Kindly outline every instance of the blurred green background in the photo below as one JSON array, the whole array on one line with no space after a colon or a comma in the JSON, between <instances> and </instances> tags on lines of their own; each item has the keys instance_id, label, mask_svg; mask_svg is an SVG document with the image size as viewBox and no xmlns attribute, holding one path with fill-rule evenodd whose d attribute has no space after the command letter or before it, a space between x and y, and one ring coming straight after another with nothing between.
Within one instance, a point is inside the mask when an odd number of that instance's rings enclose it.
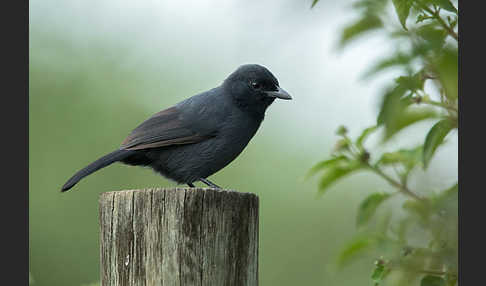
<instances>
[{"instance_id":1,"label":"blurred green background","mask_svg":"<svg viewBox=\"0 0 486 286\"><path fill-rule=\"evenodd\" d=\"M381 86L380 79L369 82L359 81L360 74L376 55L388 52L389 47L378 35L371 36L343 52L337 52L336 46L340 29L353 15L348 11L351 1L321 1L319 6L310 10L311 1L140 1L88 0L84 1L32 0L30 4L30 20L29 185L29 223L30 271L36 285L80 285L99 281L98 198L101 192L117 190L175 185L150 170L116 164L85 178L71 192L60 194L60 187L76 171L102 155L115 149L130 131L149 116L190 96L220 84L224 78L242 63L259 63L269 68L293 97L293 101L276 101L269 109L263 125L243 153L230 165L211 178L220 185L234 190L257 193L260 197L260 285L361 285L368 282L373 257L365 257L339 271L334 263L339 250L355 231L355 212L360 201L371 192L388 187L384 182L361 173L335 185L323 198L317 198L316 179L303 180L307 170L318 161L327 157L336 139L334 132L338 125L345 124L353 134L374 123L378 106L377 87ZM431 165L429 174L419 174L418 180L441 189L457 179L457 166L454 162L457 142L448 142ZM422 141L421 133L411 128L405 137L389 144L406 144Z\"/></svg>"}]
</instances>

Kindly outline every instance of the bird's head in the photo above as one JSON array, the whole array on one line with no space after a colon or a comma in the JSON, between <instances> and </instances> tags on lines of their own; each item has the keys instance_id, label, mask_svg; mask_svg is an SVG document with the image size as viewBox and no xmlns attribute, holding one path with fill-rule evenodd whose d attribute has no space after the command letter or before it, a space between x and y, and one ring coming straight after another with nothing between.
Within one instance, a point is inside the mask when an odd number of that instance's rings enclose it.
<instances>
[{"instance_id":1,"label":"bird's head","mask_svg":"<svg viewBox=\"0 0 486 286\"><path fill-rule=\"evenodd\" d=\"M241 66L226 78L223 84L223 88L228 92L239 106L250 111L259 112L264 112L269 105L277 98L288 100L292 99L290 95L283 89L279 85L278 81L270 71L261 65L253 64L247 64Z\"/></svg>"}]
</instances>

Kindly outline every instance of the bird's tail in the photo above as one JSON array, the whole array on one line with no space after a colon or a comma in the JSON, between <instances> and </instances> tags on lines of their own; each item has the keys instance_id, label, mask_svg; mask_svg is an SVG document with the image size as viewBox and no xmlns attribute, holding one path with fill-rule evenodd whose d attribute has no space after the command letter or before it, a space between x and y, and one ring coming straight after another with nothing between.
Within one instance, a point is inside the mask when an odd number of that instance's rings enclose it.
<instances>
[{"instance_id":1,"label":"bird's tail","mask_svg":"<svg viewBox=\"0 0 486 286\"><path fill-rule=\"evenodd\" d=\"M117 161L119 161L133 154L136 151L124 150L117 150L110 153L100 158L79 171L68 180L62 187L61 192L64 192L70 189L83 178L94 172L111 164Z\"/></svg>"}]
</instances>

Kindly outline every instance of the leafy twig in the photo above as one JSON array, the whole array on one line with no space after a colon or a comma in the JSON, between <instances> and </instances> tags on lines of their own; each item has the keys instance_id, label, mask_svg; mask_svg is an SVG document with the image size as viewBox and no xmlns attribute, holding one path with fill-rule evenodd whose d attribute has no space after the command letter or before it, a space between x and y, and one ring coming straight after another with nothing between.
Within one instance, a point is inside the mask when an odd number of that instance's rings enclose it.
<instances>
[{"instance_id":1,"label":"leafy twig","mask_svg":"<svg viewBox=\"0 0 486 286\"><path fill-rule=\"evenodd\" d=\"M387 181L393 186L397 188L403 193L418 200L423 201L424 199L413 192L406 186L397 181L389 176L385 173L379 168L375 166L370 165L369 163L365 163L366 167L367 167L381 177Z\"/></svg>"},{"instance_id":2,"label":"leafy twig","mask_svg":"<svg viewBox=\"0 0 486 286\"><path fill-rule=\"evenodd\" d=\"M417 1L418 5L425 11L429 13L431 17L435 18L438 22L448 33L451 36L457 41L458 41L458 34L454 31L452 27L448 25L447 24L440 16L438 12L438 10L434 11L424 4L419 1Z\"/></svg>"}]
</instances>

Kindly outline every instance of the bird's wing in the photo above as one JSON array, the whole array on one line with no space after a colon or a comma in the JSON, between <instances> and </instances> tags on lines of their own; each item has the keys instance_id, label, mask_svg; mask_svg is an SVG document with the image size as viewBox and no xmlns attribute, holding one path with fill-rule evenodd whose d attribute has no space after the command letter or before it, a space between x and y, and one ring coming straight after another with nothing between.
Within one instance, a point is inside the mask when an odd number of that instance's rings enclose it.
<instances>
[{"instance_id":1,"label":"bird's wing","mask_svg":"<svg viewBox=\"0 0 486 286\"><path fill-rule=\"evenodd\" d=\"M128 150L136 150L160 147L172 145L196 143L215 136L215 132L205 129L197 128L197 124L191 124L192 120L185 120L184 116L176 106L175 106L159 112L150 118L142 123L130 133L128 137L122 142L121 148Z\"/></svg>"}]
</instances>

